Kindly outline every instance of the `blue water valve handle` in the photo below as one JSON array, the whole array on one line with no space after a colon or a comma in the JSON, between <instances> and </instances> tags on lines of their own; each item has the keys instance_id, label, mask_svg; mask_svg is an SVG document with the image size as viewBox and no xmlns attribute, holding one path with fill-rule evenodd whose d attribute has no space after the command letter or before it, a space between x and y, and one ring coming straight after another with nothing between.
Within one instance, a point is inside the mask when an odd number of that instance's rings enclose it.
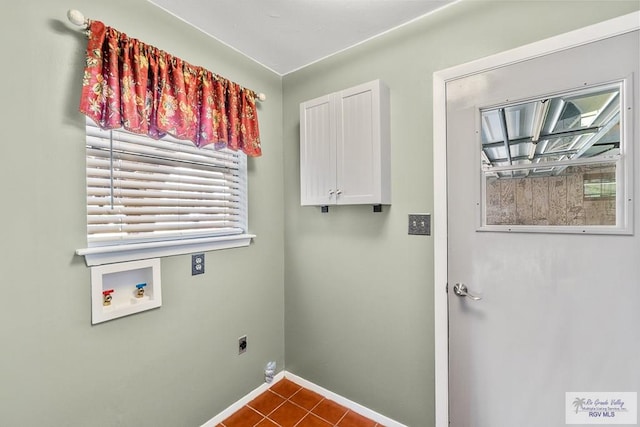
<instances>
[{"instance_id":1,"label":"blue water valve handle","mask_svg":"<svg viewBox=\"0 0 640 427\"><path fill-rule=\"evenodd\" d=\"M136 285L136 290L137 288L136 295L135 293L136 298L141 298L143 297L145 292L144 289L147 285L147 283L140 283Z\"/></svg>"}]
</instances>

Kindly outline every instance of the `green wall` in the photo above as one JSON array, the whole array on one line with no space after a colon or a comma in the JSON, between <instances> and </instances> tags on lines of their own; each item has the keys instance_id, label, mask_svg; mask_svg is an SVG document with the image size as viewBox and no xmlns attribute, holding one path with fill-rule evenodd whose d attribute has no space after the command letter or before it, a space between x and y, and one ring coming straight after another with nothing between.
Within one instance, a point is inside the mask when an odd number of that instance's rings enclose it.
<instances>
[{"instance_id":1,"label":"green wall","mask_svg":"<svg viewBox=\"0 0 640 427\"><path fill-rule=\"evenodd\" d=\"M3 136L0 175L3 228L0 249L0 425L9 427L54 426L92 427L97 426L199 426L263 382L265 363L274 359L282 370L284 363L284 337L283 292L284 272L282 102L281 78L144 0L118 0L102 1L22 0L3 6L0 16L0 34L3 41L0 77ZM259 107L264 156L249 162L250 231L258 236L250 247L206 253L206 274L191 277L189 255L162 259L163 306L158 309L92 326L90 308L90 271L74 250L86 246L84 118L78 111L86 37L65 19L68 7L77 7L88 17L98 19L144 41L269 96ZM247 333L250 351L238 357L237 338Z\"/></svg>"},{"instance_id":2,"label":"green wall","mask_svg":"<svg viewBox=\"0 0 640 427\"><path fill-rule=\"evenodd\" d=\"M285 334L287 370L413 427L433 426L434 420L433 238L407 235L407 214L433 212L432 103L432 72L638 10L639 1L475 1L460 2L398 30L284 77L285 257ZM323 215L318 208L299 206L299 102L378 78L386 82L391 90L392 204L381 213L372 213L370 206L336 207Z\"/></svg>"}]
</instances>

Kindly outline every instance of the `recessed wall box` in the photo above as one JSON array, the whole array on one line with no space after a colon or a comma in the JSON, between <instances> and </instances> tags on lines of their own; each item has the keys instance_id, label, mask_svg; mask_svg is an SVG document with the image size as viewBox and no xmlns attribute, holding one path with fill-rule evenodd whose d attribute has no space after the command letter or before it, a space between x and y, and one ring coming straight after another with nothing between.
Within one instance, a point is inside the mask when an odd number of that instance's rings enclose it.
<instances>
[{"instance_id":1,"label":"recessed wall box","mask_svg":"<svg viewBox=\"0 0 640 427\"><path fill-rule=\"evenodd\" d=\"M92 305L92 324L95 324L147 310L161 306L161 288L160 259L144 260L103 265L91 267Z\"/></svg>"}]
</instances>

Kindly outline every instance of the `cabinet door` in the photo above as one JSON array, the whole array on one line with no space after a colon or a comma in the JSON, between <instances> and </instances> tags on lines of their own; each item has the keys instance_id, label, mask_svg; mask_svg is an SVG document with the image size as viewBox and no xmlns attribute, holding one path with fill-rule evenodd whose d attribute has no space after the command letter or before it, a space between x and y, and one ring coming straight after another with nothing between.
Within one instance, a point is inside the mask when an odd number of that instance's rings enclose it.
<instances>
[{"instance_id":1,"label":"cabinet door","mask_svg":"<svg viewBox=\"0 0 640 427\"><path fill-rule=\"evenodd\" d=\"M388 106L388 91L378 80L345 90L340 92L338 97L337 130L337 204L371 204L388 203L388 197L383 197L382 184L382 150L388 146L388 134L386 138L382 133L388 132L382 122L381 103ZM382 146L383 139L386 146Z\"/></svg>"},{"instance_id":2,"label":"cabinet door","mask_svg":"<svg viewBox=\"0 0 640 427\"><path fill-rule=\"evenodd\" d=\"M301 144L300 148L301 188L301 205L326 205L335 204L336 178L336 157L335 96L323 96L300 104L300 122Z\"/></svg>"}]
</instances>

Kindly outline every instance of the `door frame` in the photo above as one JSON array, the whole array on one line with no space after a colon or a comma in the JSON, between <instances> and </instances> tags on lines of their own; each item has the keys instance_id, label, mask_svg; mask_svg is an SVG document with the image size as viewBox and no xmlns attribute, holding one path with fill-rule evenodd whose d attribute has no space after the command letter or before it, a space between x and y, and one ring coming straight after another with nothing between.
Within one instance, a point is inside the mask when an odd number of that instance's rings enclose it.
<instances>
[{"instance_id":1,"label":"door frame","mask_svg":"<svg viewBox=\"0 0 640 427\"><path fill-rule=\"evenodd\" d=\"M433 76L433 136L434 210L434 290L435 366L435 427L449 427L448 360L448 308L446 287L448 264L447 260L448 242L447 228L448 224L447 202L446 109L446 83L450 81L557 52L640 29L640 10L629 14L598 23L576 30L463 64L435 72ZM636 76L634 84L639 84Z\"/></svg>"}]
</instances>

